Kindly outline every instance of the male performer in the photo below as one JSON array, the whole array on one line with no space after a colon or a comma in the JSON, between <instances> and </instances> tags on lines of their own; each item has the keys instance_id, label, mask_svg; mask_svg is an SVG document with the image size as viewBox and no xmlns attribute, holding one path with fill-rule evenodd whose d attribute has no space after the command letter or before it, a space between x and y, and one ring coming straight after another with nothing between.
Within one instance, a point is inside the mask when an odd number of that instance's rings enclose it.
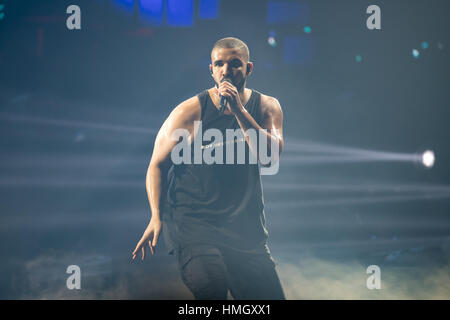
<instances>
[{"instance_id":1,"label":"male performer","mask_svg":"<svg viewBox=\"0 0 450 320\"><path fill-rule=\"evenodd\" d=\"M230 37L217 41L212 49L210 71L216 85L183 102L173 110L162 126L156 138L153 152L146 176L146 186L152 214L149 224L132 254L134 260L141 250L143 260L146 254L146 242L153 254L162 228L170 254L175 254L182 279L196 299L226 299L229 290L234 299L285 299L283 291L267 243L268 233L265 226L264 202L260 174L262 168L255 162L249 161L248 154L258 155L257 147L247 134L239 141L245 146L247 162L231 164L219 161L207 164L194 162L174 164L171 153L180 140L172 138L177 129L185 129L190 144L204 132L213 128L220 131L226 139L226 129L258 132L260 141L267 142L268 153L275 153L278 158L284 146L282 128L283 116L278 100L246 87L246 79L253 71L253 63L249 61L249 51L247 45L239 39ZM229 152L225 145L236 145L240 142L234 138L220 143L213 141L202 142L201 151ZM257 156L260 165L268 166ZM190 160L198 157L192 152ZM228 160L224 153L223 159Z\"/></svg>"}]
</instances>

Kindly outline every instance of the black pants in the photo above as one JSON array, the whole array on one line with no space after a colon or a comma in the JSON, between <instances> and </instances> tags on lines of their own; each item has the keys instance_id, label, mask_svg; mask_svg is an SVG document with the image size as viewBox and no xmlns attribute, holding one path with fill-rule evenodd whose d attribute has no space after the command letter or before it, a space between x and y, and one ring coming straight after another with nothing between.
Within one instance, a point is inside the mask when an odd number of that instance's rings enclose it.
<instances>
[{"instance_id":1,"label":"black pants","mask_svg":"<svg viewBox=\"0 0 450 320\"><path fill-rule=\"evenodd\" d=\"M285 296L279 279L275 269L275 264L270 253L258 254L252 254L240 252L226 248L209 245L197 245L181 249L176 252L178 266L183 281L192 293L196 299L207 300L205 299L227 300L228 289L235 300L284 300Z\"/></svg>"}]
</instances>

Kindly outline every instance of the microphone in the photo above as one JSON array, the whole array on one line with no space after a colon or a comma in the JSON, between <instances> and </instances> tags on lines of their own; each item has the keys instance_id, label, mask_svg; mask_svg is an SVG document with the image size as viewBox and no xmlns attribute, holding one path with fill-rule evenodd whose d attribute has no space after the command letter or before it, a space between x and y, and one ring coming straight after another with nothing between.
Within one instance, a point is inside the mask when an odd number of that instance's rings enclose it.
<instances>
[{"instance_id":1,"label":"microphone","mask_svg":"<svg viewBox=\"0 0 450 320\"><path fill-rule=\"evenodd\" d=\"M225 110L226 110L226 106L227 98L223 96L220 96L220 103L219 114L222 115L223 115ZM221 83L225 81L230 82L228 83L232 84L232 80L228 77L224 77L221 81Z\"/></svg>"}]
</instances>

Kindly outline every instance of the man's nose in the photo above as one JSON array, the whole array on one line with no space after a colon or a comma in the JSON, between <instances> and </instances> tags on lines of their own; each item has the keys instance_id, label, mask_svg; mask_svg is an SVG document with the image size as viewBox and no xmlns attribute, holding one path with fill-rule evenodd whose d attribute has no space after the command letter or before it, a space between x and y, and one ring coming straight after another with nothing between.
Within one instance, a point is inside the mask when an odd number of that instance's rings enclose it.
<instances>
[{"instance_id":1,"label":"man's nose","mask_svg":"<svg viewBox=\"0 0 450 320\"><path fill-rule=\"evenodd\" d=\"M224 76L226 76L230 75L231 68L230 68L228 63L225 63L223 66L223 67L222 71Z\"/></svg>"}]
</instances>

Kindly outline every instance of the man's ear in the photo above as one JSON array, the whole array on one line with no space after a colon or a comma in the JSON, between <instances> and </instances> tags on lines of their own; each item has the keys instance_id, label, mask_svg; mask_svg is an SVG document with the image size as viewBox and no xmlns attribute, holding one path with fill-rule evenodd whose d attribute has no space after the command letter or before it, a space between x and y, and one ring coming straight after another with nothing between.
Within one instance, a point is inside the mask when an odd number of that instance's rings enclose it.
<instances>
[{"instance_id":1,"label":"man's ear","mask_svg":"<svg viewBox=\"0 0 450 320\"><path fill-rule=\"evenodd\" d=\"M252 73L253 69L253 64L252 62L248 62L247 65L247 67L246 74L249 75Z\"/></svg>"},{"instance_id":2,"label":"man's ear","mask_svg":"<svg viewBox=\"0 0 450 320\"><path fill-rule=\"evenodd\" d=\"M209 69L211 76L213 73L212 66L210 63L209 68Z\"/></svg>"}]
</instances>

